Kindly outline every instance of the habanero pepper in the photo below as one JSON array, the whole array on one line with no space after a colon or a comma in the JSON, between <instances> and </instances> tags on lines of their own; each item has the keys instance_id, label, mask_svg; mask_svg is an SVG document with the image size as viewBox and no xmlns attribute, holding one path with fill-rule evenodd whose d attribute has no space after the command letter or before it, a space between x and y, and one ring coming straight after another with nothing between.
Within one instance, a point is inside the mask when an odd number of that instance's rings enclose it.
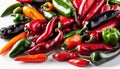
<instances>
[{"instance_id":1,"label":"habanero pepper","mask_svg":"<svg viewBox=\"0 0 120 69\"><path fill-rule=\"evenodd\" d=\"M114 47L118 42L120 38L120 32L115 28L107 28L102 31L102 35L104 42L105 43Z\"/></svg>"},{"instance_id":2,"label":"habanero pepper","mask_svg":"<svg viewBox=\"0 0 120 69\"><path fill-rule=\"evenodd\" d=\"M54 7L52 3L50 2L46 2L41 6L42 10L46 11L50 11L49 12L54 10Z\"/></svg>"},{"instance_id":3,"label":"habanero pepper","mask_svg":"<svg viewBox=\"0 0 120 69\"><path fill-rule=\"evenodd\" d=\"M31 44L31 41L27 39L23 39L19 40L15 45L15 48L13 49L9 55L11 57L15 57L22 53L27 49L28 49Z\"/></svg>"},{"instance_id":4,"label":"habanero pepper","mask_svg":"<svg viewBox=\"0 0 120 69\"><path fill-rule=\"evenodd\" d=\"M43 34L41 36L40 35L36 41L37 44L39 44L39 43L44 41L47 40L52 33L53 29L54 31L54 26L58 17L56 16L54 17L49 21Z\"/></svg>"},{"instance_id":5,"label":"habanero pepper","mask_svg":"<svg viewBox=\"0 0 120 69\"><path fill-rule=\"evenodd\" d=\"M77 56L77 53L73 52L68 53L70 52L58 52L60 53L53 54L53 58L57 60L58 61L66 61L70 59L77 58L78 54Z\"/></svg>"},{"instance_id":6,"label":"habanero pepper","mask_svg":"<svg viewBox=\"0 0 120 69\"><path fill-rule=\"evenodd\" d=\"M45 62L47 58L47 54L42 53L40 54L30 55L20 56L15 58L14 60L17 61L27 62L32 63L40 63Z\"/></svg>"},{"instance_id":7,"label":"habanero pepper","mask_svg":"<svg viewBox=\"0 0 120 69\"><path fill-rule=\"evenodd\" d=\"M45 17L39 12L34 8L31 6L26 5L26 6L23 7L22 10L25 16L26 16L33 19L40 19L43 20L41 19L45 20Z\"/></svg>"},{"instance_id":8,"label":"habanero pepper","mask_svg":"<svg viewBox=\"0 0 120 69\"><path fill-rule=\"evenodd\" d=\"M63 32L59 29L57 29L57 30L59 34L53 39L46 42L43 42L39 43L31 48L32 49L27 50L27 52L25 53L32 54L45 53L46 53L58 47L59 47L59 46L61 43L63 39Z\"/></svg>"},{"instance_id":9,"label":"habanero pepper","mask_svg":"<svg viewBox=\"0 0 120 69\"><path fill-rule=\"evenodd\" d=\"M73 59L67 60L69 61L67 62L75 66L81 67L85 67L89 65L89 60L84 59L80 59L77 58Z\"/></svg>"},{"instance_id":10,"label":"habanero pepper","mask_svg":"<svg viewBox=\"0 0 120 69\"><path fill-rule=\"evenodd\" d=\"M90 10L86 16L87 17L83 20L82 25L83 26L86 22L86 21L90 19L98 12L101 7L105 2L105 0L97 0L95 4Z\"/></svg>"},{"instance_id":11,"label":"habanero pepper","mask_svg":"<svg viewBox=\"0 0 120 69\"><path fill-rule=\"evenodd\" d=\"M110 46L102 43L95 43L97 44L93 43L94 44L90 43L88 44L82 43L84 44L79 44L75 47L77 48L72 49L75 50L81 55L89 55L93 52L98 51L112 51L114 49ZM68 50L71 51L73 50Z\"/></svg>"},{"instance_id":12,"label":"habanero pepper","mask_svg":"<svg viewBox=\"0 0 120 69\"><path fill-rule=\"evenodd\" d=\"M119 22L120 24L119 19L120 18L116 18L116 17L112 19L103 25L89 32L88 33L89 40L87 41L86 42L86 43L95 42L95 43L100 41L102 37L102 31L106 28L115 28L119 27Z\"/></svg>"},{"instance_id":13,"label":"habanero pepper","mask_svg":"<svg viewBox=\"0 0 120 69\"><path fill-rule=\"evenodd\" d=\"M91 55L89 56L84 56L82 55L79 57L90 60L92 64L97 65L97 66L102 64L112 59L113 59L120 54L120 49L118 49L110 53L105 53L98 51L91 53Z\"/></svg>"},{"instance_id":14,"label":"habanero pepper","mask_svg":"<svg viewBox=\"0 0 120 69\"><path fill-rule=\"evenodd\" d=\"M52 1L50 0L16 0L16 1L24 3L31 3L33 2L38 3L42 3L40 2L44 3L42 2Z\"/></svg>"}]
</instances>

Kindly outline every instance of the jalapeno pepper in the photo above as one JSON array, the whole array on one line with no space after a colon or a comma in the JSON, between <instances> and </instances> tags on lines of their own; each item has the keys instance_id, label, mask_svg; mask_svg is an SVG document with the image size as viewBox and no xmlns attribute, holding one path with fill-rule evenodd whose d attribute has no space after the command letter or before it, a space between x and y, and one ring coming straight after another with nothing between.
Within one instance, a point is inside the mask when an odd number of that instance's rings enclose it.
<instances>
[{"instance_id":1,"label":"jalapeno pepper","mask_svg":"<svg viewBox=\"0 0 120 69\"><path fill-rule=\"evenodd\" d=\"M120 32L115 28L107 28L102 31L102 36L105 43L111 45L111 46L115 46L117 44L120 37Z\"/></svg>"},{"instance_id":2,"label":"jalapeno pepper","mask_svg":"<svg viewBox=\"0 0 120 69\"><path fill-rule=\"evenodd\" d=\"M17 23L21 23L24 19L25 18L23 14L18 14L20 13L13 15L15 16L13 20L13 22Z\"/></svg>"},{"instance_id":3,"label":"jalapeno pepper","mask_svg":"<svg viewBox=\"0 0 120 69\"><path fill-rule=\"evenodd\" d=\"M27 49L28 49L31 44L31 41L27 39L22 39L18 41L16 45L15 43L15 48L13 49L9 55L11 57L15 57L22 53Z\"/></svg>"}]
</instances>

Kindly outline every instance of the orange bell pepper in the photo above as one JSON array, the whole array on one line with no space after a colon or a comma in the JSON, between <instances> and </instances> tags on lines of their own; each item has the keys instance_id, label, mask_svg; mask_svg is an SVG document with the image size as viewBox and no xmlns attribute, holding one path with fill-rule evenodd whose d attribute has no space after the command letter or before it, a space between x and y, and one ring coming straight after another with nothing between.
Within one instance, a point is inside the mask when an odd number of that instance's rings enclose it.
<instances>
[{"instance_id":1,"label":"orange bell pepper","mask_svg":"<svg viewBox=\"0 0 120 69\"><path fill-rule=\"evenodd\" d=\"M22 10L25 16L26 16L33 19L44 19L45 21L45 17L39 12L34 8L30 6L27 5L23 7Z\"/></svg>"}]
</instances>

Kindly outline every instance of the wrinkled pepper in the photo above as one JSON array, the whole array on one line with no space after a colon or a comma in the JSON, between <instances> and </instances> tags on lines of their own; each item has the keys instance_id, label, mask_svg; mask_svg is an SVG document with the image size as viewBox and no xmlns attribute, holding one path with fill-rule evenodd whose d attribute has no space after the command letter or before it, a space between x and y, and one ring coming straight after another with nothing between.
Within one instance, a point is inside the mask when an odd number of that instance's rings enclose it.
<instances>
[{"instance_id":1,"label":"wrinkled pepper","mask_svg":"<svg viewBox=\"0 0 120 69\"><path fill-rule=\"evenodd\" d=\"M112 59L113 59L120 54L120 49L117 50L110 53L105 53L97 51L90 54L92 55L88 56L84 56L82 55L79 57L84 58L90 60L92 64L93 63L95 65L100 65Z\"/></svg>"},{"instance_id":2,"label":"wrinkled pepper","mask_svg":"<svg viewBox=\"0 0 120 69\"><path fill-rule=\"evenodd\" d=\"M52 3L50 2L46 2L40 7L45 11L53 11L54 9L54 7Z\"/></svg>"},{"instance_id":3,"label":"wrinkled pepper","mask_svg":"<svg viewBox=\"0 0 120 69\"><path fill-rule=\"evenodd\" d=\"M18 41L17 42L14 46L15 47L11 52L9 55L11 57L15 57L22 53L27 49L28 49L31 44L31 41L27 39L22 39Z\"/></svg>"},{"instance_id":4,"label":"wrinkled pepper","mask_svg":"<svg viewBox=\"0 0 120 69\"><path fill-rule=\"evenodd\" d=\"M11 51L11 49L16 42L24 38L27 38L26 33L27 32L23 32L19 34L11 39L0 51L0 54L6 54L10 49Z\"/></svg>"},{"instance_id":5,"label":"wrinkled pepper","mask_svg":"<svg viewBox=\"0 0 120 69\"><path fill-rule=\"evenodd\" d=\"M41 19L45 20L45 17L39 12L34 8L30 6L27 5L23 7L22 10L25 15L30 18L35 19L40 19L43 20Z\"/></svg>"},{"instance_id":6,"label":"wrinkled pepper","mask_svg":"<svg viewBox=\"0 0 120 69\"><path fill-rule=\"evenodd\" d=\"M47 55L43 53L39 54L31 55L20 56L15 58L14 60L17 61L27 62L34 63L41 63L46 61L47 57Z\"/></svg>"},{"instance_id":7,"label":"wrinkled pepper","mask_svg":"<svg viewBox=\"0 0 120 69\"><path fill-rule=\"evenodd\" d=\"M6 9L5 10L1 15L1 17L3 17L7 15L11 14L16 7L22 7L23 6L22 3L15 3L11 5Z\"/></svg>"},{"instance_id":8,"label":"wrinkled pepper","mask_svg":"<svg viewBox=\"0 0 120 69\"><path fill-rule=\"evenodd\" d=\"M60 46L63 39L63 32L59 29L57 29L58 33L59 33L55 38L48 41L39 43L28 50L27 51L26 53L31 54L45 53L49 52L54 49L59 47Z\"/></svg>"},{"instance_id":9,"label":"wrinkled pepper","mask_svg":"<svg viewBox=\"0 0 120 69\"><path fill-rule=\"evenodd\" d=\"M110 45L114 47L118 42L120 37L120 32L115 28L107 28L102 31L102 36L105 43Z\"/></svg>"}]
</instances>

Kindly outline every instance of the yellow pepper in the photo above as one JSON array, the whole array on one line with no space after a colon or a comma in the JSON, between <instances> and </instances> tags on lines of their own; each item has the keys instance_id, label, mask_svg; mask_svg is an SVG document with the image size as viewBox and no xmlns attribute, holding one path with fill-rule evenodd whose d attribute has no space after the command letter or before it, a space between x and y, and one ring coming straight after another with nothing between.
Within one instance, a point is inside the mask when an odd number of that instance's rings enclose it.
<instances>
[{"instance_id":1,"label":"yellow pepper","mask_svg":"<svg viewBox=\"0 0 120 69\"><path fill-rule=\"evenodd\" d=\"M27 5L23 7L22 10L25 16L26 16L33 19L44 19L45 21L45 17L39 12L34 8L30 6Z\"/></svg>"}]
</instances>

